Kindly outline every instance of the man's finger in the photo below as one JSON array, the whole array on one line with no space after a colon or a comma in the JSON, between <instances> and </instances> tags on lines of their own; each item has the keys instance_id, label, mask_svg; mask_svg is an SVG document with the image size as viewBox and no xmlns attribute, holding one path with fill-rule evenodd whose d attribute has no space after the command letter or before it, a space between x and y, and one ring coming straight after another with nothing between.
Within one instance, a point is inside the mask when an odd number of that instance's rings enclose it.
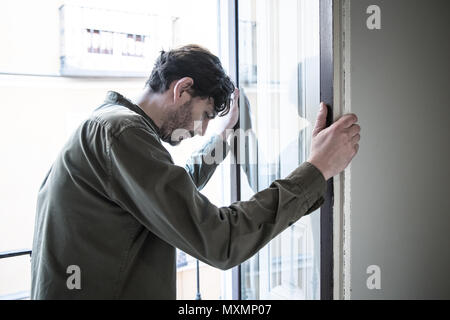
<instances>
[{"instance_id":1,"label":"man's finger","mask_svg":"<svg viewBox=\"0 0 450 320\"><path fill-rule=\"evenodd\" d=\"M341 126L343 128L348 128L350 127L358 121L358 119L356 115L354 114L347 114L343 116L338 120L336 121L336 125L339 126Z\"/></svg>"},{"instance_id":2,"label":"man's finger","mask_svg":"<svg viewBox=\"0 0 450 320\"><path fill-rule=\"evenodd\" d=\"M236 87L231 97L232 101L238 101L239 97L239 89Z\"/></svg>"},{"instance_id":3,"label":"man's finger","mask_svg":"<svg viewBox=\"0 0 450 320\"><path fill-rule=\"evenodd\" d=\"M320 108L316 121L312 134L314 136L315 136L321 132L324 128L325 130L326 124L327 113L328 111L326 105L322 101Z\"/></svg>"},{"instance_id":4,"label":"man's finger","mask_svg":"<svg viewBox=\"0 0 450 320\"><path fill-rule=\"evenodd\" d=\"M358 144L361 138L360 134L358 134L352 137L352 143L353 145Z\"/></svg>"},{"instance_id":5,"label":"man's finger","mask_svg":"<svg viewBox=\"0 0 450 320\"><path fill-rule=\"evenodd\" d=\"M350 135L350 137L352 137L360 133L361 129L361 127L357 124L353 124L348 130L348 131Z\"/></svg>"}]
</instances>

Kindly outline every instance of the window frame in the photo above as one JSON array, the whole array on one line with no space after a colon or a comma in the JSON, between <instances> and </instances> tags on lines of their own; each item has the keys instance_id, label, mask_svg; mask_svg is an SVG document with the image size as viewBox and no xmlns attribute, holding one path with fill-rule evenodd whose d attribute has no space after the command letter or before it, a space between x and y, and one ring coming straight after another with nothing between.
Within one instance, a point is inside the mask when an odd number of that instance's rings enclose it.
<instances>
[{"instance_id":1,"label":"window frame","mask_svg":"<svg viewBox=\"0 0 450 320\"><path fill-rule=\"evenodd\" d=\"M228 8L228 33L229 37L228 41L229 61L229 75L233 82L237 84L239 83L239 36L238 19L239 15L238 8L238 0L226 0ZM237 153L238 143L233 143L234 149L232 153L235 161L231 161L230 176L230 187L231 185L230 196L231 202L241 201L240 195L241 191L240 186L241 180L239 164L236 157ZM232 300L241 300L242 297L241 292L241 264L232 269ZM235 128L240 128L240 122L239 118Z\"/></svg>"},{"instance_id":2,"label":"window frame","mask_svg":"<svg viewBox=\"0 0 450 320\"><path fill-rule=\"evenodd\" d=\"M333 0L320 0L319 6L320 40L320 100L328 105L328 111L326 125L328 127L333 123L334 79L333 39ZM321 240L320 261L320 294L321 300L333 300L333 205L334 201L333 178L330 178L327 182L327 191L324 197L324 203L320 209L320 236Z\"/></svg>"},{"instance_id":3,"label":"window frame","mask_svg":"<svg viewBox=\"0 0 450 320\"><path fill-rule=\"evenodd\" d=\"M327 126L331 125L333 121L333 79L334 75L333 46L333 0L319 0L320 46L320 100L326 103L328 107ZM333 300L333 204L334 200L333 183L333 177L327 181L327 191L324 197L325 201L320 210L320 300ZM239 9L239 0L226 0L228 3L229 21L228 25L230 38L229 40L230 76L235 83L239 83L239 30L238 25ZM236 160L234 161L230 170L231 192L231 202L240 201L241 190L240 185L241 180L240 171ZM241 300L241 265L232 269L232 300ZM240 128L239 120L236 128ZM236 157L237 152L233 152L234 156ZM236 142L233 148L237 148Z\"/></svg>"}]
</instances>

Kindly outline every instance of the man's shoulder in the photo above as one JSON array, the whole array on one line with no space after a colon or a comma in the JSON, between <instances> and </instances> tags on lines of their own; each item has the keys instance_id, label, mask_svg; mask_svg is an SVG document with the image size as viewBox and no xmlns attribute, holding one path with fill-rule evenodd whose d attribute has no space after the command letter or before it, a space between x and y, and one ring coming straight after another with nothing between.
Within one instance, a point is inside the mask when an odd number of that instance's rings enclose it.
<instances>
[{"instance_id":1,"label":"man's shoulder","mask_svg":"<svg viewBox=\"0 0 450 320\"><path fill-rule=\"evenodd\" d=\"M148 125L143 116L131 110L126 107L121 105L111 104L105 104L95 110L91 115L89 120L91 120L99 123L106 128L112 136L119 136L123 132L128 129L133 128L139 128L146 131L151 135L155 135L154 128Z\"/></svg>"}]
</instances>

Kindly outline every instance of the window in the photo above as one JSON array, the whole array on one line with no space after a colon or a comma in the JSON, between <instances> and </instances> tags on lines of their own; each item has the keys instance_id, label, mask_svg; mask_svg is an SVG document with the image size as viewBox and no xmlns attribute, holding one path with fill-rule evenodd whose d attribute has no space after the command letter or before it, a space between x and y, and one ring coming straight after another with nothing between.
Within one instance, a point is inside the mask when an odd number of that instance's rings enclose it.
<instances>
[{"instance_id":1,"label":"window","mask_svg":"<svg viewBox=\"0 0 450 320\"><path fill-rule=\"evenodd\" d=\"M38 189L57 154L71 133L103 101L108 90L115 90L132 99L140 93L151 70L157 51L184 44L196 43L206 47L220 56L219 17L218 2L209 0L175 0L151 1L129 0L125 2L116 2L105 0L52 0L44 1L22 0L5 0L0 2L0 41L5 44L0 52L0 94L2 98L0 109L4 120L0 130L0 147L3 152L0 161L0 191L2 203L0 210L0 252L32 247L35 210ZM77 56L72 50L72 62L79 60L78 68L84 73L72 74L79 77L64 77L60 58L66 55L62 50L60 16L61 8L87 8L85 15L102 15L104 19L91 19L81 30L82 54ZM29 255L0 260L0 296L29 291L30 285L30 262ZM160 21L150 30L117 26L117 21L109 21L112 15L119 15L125 25L132 25L136 16L149 15ZM218 298L224 295L221 291L222 280L216 270L208 270L201 264L202 273L211 273L218 287L211 289L213 294L209 295L207 289L202 290L203 297ZM135 67L145 67L141 74L131 74L130 65L121 70L122 74L113 73L118 65L112 59L129 62ZM183 288L192 288L193 295L187 291L180 298L195 299L195 283L187 281ZM225 177L230 177L219 169L214 178L217 186L226 184ZM222 194L213 189L205 189L206 193L219 205L222 198L213 198L211 194ZM182 272L187 271L190 261L187 257L188 266L179 267ZM206 286L209 275L205 275L201 284ZM74 19L72 27L81 22ZM94 59L102 56L101 63ZM97 73L85 72L91 69Z\"/></svg>"},{"instance_id":2,"label":"window","mask_svg":"<svg viewBox=\"0 0 450 320\"><path fill-rule=\"evenodd\" d=\"M250 130L245 164L241 169L241 200L247 200L256 192L269 186L273 180L284 177L307 159L310 144L312 128L320 101L319 36L319 2L314 0L239 0L239 85L241 89L241 129ZM269 243L258 254L241 265L241 299L320 299L320 212L316 211L310 215L302 218Z\"/></svg>"},{"instance_id":3,"label":"window","mask_svg":"<svg viewBox=\"0 0 450 320\"><path fill-rule=\"evenodd\" d=\"M226 70L233 70L233 31L238 31L239 86L241 90L241 128L251 132L246 139L245 163L240 168L239 198L246 201L256 192L269 186L273 180L284 177L307 159L311 137L311 130L318 110L320 90L319 49L319 0L238 0L238 30L229 25L233 0L181 0L112 2L107 0L50 0L41 2L30 0L3 0L0 5L0 42L9 44L0 52L0 89L2 118L7 119L0 128L0 148L6 151L0 160L0 191L2 202L0 210L0 251L32 247L35 207L38 189L52 162L70 134L103 100L107 90L115 90L132 99L141 92L158 50L193 42L205 46L220 57ZM320 295L320 215L318 211L297 222L271 242L252 258L241 265L241 294L243 299L318 299ZM0 296L28 291L30 283L29 256L0 260ZM231 299L231 274L200 263L200 288L203 299ZM231 204L232 167L228 156L202 192L217 206ZM178 299L194 299L196 295L196 260L178 251ZM183 165L190 152L204 143L204 138L198 137L184 142L176 148L167 146L177 164ZM108 20L108 14L119 15L125 22L151 15L154 28L150 30L124 27ZM84 8L85 15L102 15L105 19L76 20L69 23L66 12L65 27L61 28L61 12L69 8ZM76 28L80 43L78 52L60 40L74 38L59 34ZM14 133L15 140L8 139Z\"/></svg>"}]
</instances>

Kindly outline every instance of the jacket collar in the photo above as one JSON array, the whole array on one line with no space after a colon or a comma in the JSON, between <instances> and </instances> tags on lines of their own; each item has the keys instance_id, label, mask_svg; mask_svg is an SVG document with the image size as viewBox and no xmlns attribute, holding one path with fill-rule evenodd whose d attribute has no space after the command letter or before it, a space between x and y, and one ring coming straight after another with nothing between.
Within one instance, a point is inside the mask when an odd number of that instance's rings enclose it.
<instances>
[{"instance_id":1,"label":"jacket collar","mask_svg":"<svg viewBox=\"0 0 450 320\"><path fill-rule=\"evenodd\" d=\"M133 103L128 99L123 96L119 93L114 91L108 91L108 92L105 99L105 103L110 104L120 105L126 107L131 110L139 114L145 118L154 129L157 133L159 137L160 131L158 127L154 122L140 107Z\"/></svg>"}]
</instances>

